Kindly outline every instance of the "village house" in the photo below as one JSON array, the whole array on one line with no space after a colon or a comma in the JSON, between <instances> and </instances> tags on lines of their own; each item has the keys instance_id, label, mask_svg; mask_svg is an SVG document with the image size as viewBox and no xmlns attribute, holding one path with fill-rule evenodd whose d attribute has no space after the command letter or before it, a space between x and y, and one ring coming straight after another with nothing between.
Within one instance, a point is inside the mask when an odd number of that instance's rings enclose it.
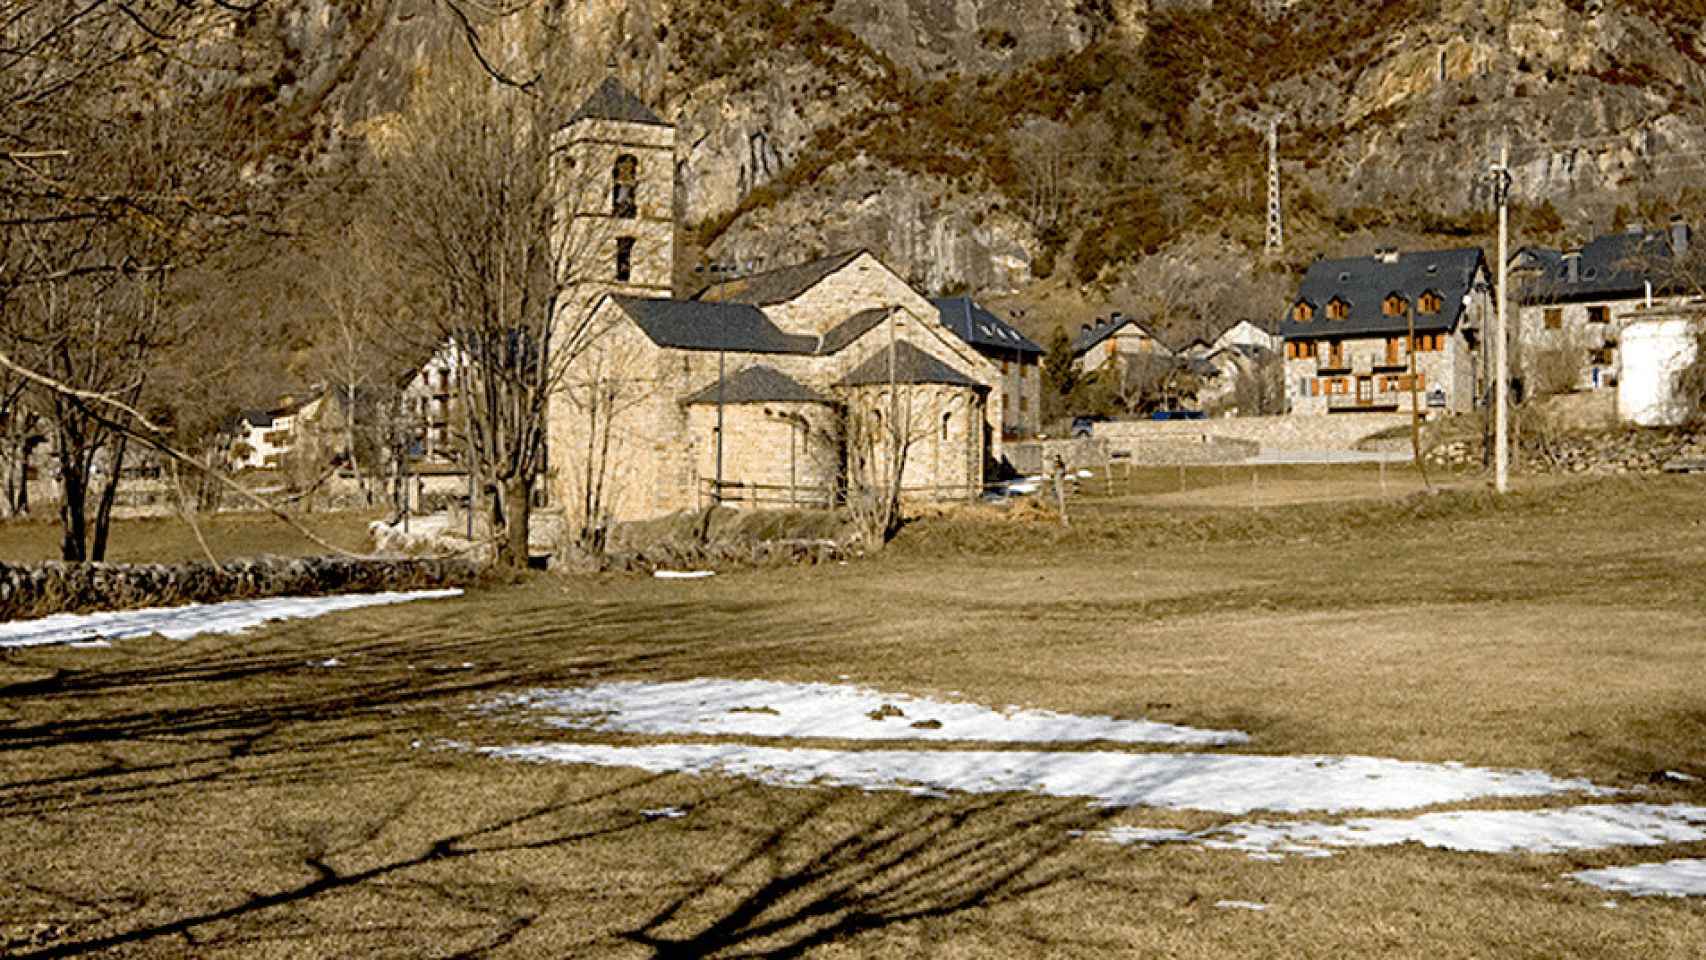
<instances>
[{"instance_id":1,"label":"village house","mask_svg":"<svg viewBox=\"0 0 1706 960\"><path fill-rule=\"evenodd\" d=\"M229 441L227 461L231 470L275 470L281 468L303 439L305 422L316 414L322 397L317 393L304 398L283 398L278 405L268 409L244 410L230 425L227 432Z\"/></svg>"},{"instance_id":2,"label":"village house","mask_svg":"<svg viewBox=\"0 0 1706 960\"><path fill-rule=\"evenodd\" d=\"M1009 438L1032 436L1041 428L1041 362L1044 352L1042 348L968 296L932 299L942 323L968 344L1000 368L1004 411L1003 434Z\"/></svg>"},{"instance_id":3,"label":"village house","mask_svg":"<svg viewBox=\"0 0 1706 960\"><path fill-rule=\"evenodd\" d=\"M1512 360L1528 393L1575 389L1591 390L1616 386L1619 336L1626 323L1659 306L1675 306L1698 294L1698 286L1687 279L1681 262L1688 252L1692 229L1680 218L1673 218L1667 230L1646 230L1636 226L1625 232L1598 236L1578 249L1564 250L1525 246L1511 257L1509 268L1516 304L1519 352Z\"/></svg>"},{"instance_id":4,"label":"village house","mask_svg":"<svg viewBox=\"0 0 1706 960\"><path fill-rule=\"evenodd\" d=\"M1122 357L1145 356L1172 358L1176 353L1151 327L1134 318L1115 312L1106 318L1098 318L1094 324L1083 325L1072 343L1072 353L1086 372L1098 370Z\"/></svg>"},{"instance_id":5,"label":"village house","mask_svg":"<svg viewBox=\"0 0 1706 960\"><path fill-rule=\"evenodd\" d=\"M1242 319L1229 323L1214 339L1212 345L1214 351L1220 351L1239 346L1258 348L1263 351L1276 352L1281 348L1282 341L1272 324L1260 325L1250 319Z\"/></svg>"},{"instance_id":6,"label":"village house","mask_svg":"<svg viewBox=\"0 0 1706 960\"><path fill-rule=\"evenodd\" d=\"M902 493L910 499L967 500L980 495L986 462L999 460L1010 392L998 363L945 324L941 310L868 251L857 250L715 284L686 300L673 295L674 128L611 78L575 113L558 136L567 169L596 173L569 186L566 248L594 252L567 285L556 341L570 358L548 414L552 498L573 527L645 519L720 503L741 506L821 505L844 495L848 485L888 466L900 468Z\"/></svg>"},{"instance_id":7,"label":"village house","mask_svg":"<svg viewBox=\"0 0 1706 960\"><path fill-rule=\"evenodd\" d=\"M1317 261L1309 267L1297 296L1280 325L1292 413L1306 415L1409 409L1413 390L1430 414L1473 410L1479 389L1478 344L1491 310L1486 260L1479 248L1419 252L1379 251L1375 256Z\"/></svg>"}]
</instances>

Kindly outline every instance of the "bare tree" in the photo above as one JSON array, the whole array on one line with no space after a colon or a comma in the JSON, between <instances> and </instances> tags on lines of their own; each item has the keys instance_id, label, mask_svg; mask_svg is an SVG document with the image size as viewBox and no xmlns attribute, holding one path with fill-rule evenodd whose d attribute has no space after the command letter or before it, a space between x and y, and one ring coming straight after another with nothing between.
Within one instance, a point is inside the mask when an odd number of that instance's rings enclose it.
<instances>
[{"instance_id":1,"label":"bare tree","mask_svg":"<svg viewBox=\"0 0 1706 960\"><path fill-rule=\"evenodd\" d=\"M1258 357L1229 368L1235 379L1231 396L1239 416L1263 416L1285 413L1284 360L1278 352L1268 351Z\"/></svg>"},{"instance_id":2,"label":"bare tree","mask_svg":"<svg viewBox=\"0 0 1706 960\"><path fill-rule=\"evenodd\" d=\"M525 567L533 493L546 468L547 407L571 363L589 342L588 320L564 294L592 259L590 237L559 226L575 214L568 203L593 192L574 189L564 180L591 175L558 161L554 134L592 75L572 49L558 7L541 3L511 14L533 20L512 48L521 48L519 70L482 58L478 69L457 61L440 65L391 139L380 146L380 165L370 194L366 230L398 289L412 292L416 303L399 335L425 339L426 352L451 344L464 361L457 394L466 424L467 465L481 493L500 566ZM527 76L522 86L504 80L512 76Z\"/></svg>"}]
</instances>

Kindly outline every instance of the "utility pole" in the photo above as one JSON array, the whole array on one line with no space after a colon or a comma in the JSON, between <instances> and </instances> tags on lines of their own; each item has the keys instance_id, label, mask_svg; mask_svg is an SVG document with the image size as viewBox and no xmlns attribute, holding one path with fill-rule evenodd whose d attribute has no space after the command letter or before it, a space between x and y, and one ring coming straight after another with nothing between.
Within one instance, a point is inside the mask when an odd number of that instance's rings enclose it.
<instances>
[{"instance_id":1,"label":"utility pole","mask_svg":"<svg viewBox=\"0 0 1706 960\"><path fill-rule=\"evenodd\" d=\"M1283 252L1283 229L1277 133L1281 117L1277 115L1270 117L1267 136L1268 152L1267 181L1267 228L1264 252L1269 255L1277 255Z\"/></svg>"},{"instance_id":2,"label":"utility pole","mask_svg":"<svg viewBox=\"0 0 1706 960\"><path fill-rule=\"evenodd\" d=\"M1493 168L1493 184L1495 200L1498 205L1499 225L1497 302L1497 324L1495 349L1496 369L1494 381L1495 402L1495 489L1500 494L1508 492L1509 453L1508 446L1508 335L1507 312L1508 206L1511 177L1509 170L1509 145L1507 139L1501 146L1499 163Z\"/></svg>"},{"instance_id":3,"label":"utility pole","mask_svg":"<svg viewBox=\"0 0 1706 960\"><path fill-rule=\"evenodd\" d=\"M715 459L715 474L712 501L713 507L721 506L723 491L723 469L725 394L725 370L726 354L724 350L718 349L718 368Z\"/></svg>"}]
</instances>

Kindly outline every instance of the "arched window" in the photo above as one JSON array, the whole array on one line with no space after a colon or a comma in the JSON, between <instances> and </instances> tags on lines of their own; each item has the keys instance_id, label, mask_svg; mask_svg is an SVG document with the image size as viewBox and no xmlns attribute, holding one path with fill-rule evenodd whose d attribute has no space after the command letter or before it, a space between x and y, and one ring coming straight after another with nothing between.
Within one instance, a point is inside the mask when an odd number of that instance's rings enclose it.
<instances>
[{"instance_id":1,"label":"arched window","mask_svg":"<svg viewBox=\"0 0 1706 960\"><path fill-rule=\"evenodd\" d=\"M616 158L612 173L612 217L630 219L637 217L637 188L639 176L639 166L637 158L630 154L622 154Z\"/></svg>"}]
</instances>

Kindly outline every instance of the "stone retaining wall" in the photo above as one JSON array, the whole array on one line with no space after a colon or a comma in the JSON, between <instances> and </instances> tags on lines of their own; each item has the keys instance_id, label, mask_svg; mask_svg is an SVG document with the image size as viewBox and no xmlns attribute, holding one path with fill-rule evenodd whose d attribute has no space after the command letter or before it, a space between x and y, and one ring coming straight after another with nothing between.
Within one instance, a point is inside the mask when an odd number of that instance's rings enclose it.
<instances>
[{"instance_id":1,"label":"stone retaining wall","mask_svg":"<svg viewBox=\"0 0 1706 960\"><path fill-rule=\"evenodd\" d=\"M378 592L467 586L480 580L480 570L474 563L458 560L366 560L318 557L314 558L263 558L226 562L216 569L211 564L110 564L49 562L26 565L0 564L0 621L65 613L129 609L268 597Z\"/></svg>"},{"instance_id":2,"label":"stone retaining wall","mask_svg":"<svg viewBox=\"0 0 1706 960\"><path fill-rule=\"evenodd\" d=\"M1208 445L1216 441L1240 441L1257 446L1255 452L1303 451L1314 452L1358 449L1357 443L1370 435L1411 422L1408 412L1400 414L1378 414L1362 413L1221 418L1189 421L1114 421L1095 424L1093 436L1107 441L1114 452L1131 451L1135 460L1144 444L1191 442Z\"/></svg>"}]
</instances>

